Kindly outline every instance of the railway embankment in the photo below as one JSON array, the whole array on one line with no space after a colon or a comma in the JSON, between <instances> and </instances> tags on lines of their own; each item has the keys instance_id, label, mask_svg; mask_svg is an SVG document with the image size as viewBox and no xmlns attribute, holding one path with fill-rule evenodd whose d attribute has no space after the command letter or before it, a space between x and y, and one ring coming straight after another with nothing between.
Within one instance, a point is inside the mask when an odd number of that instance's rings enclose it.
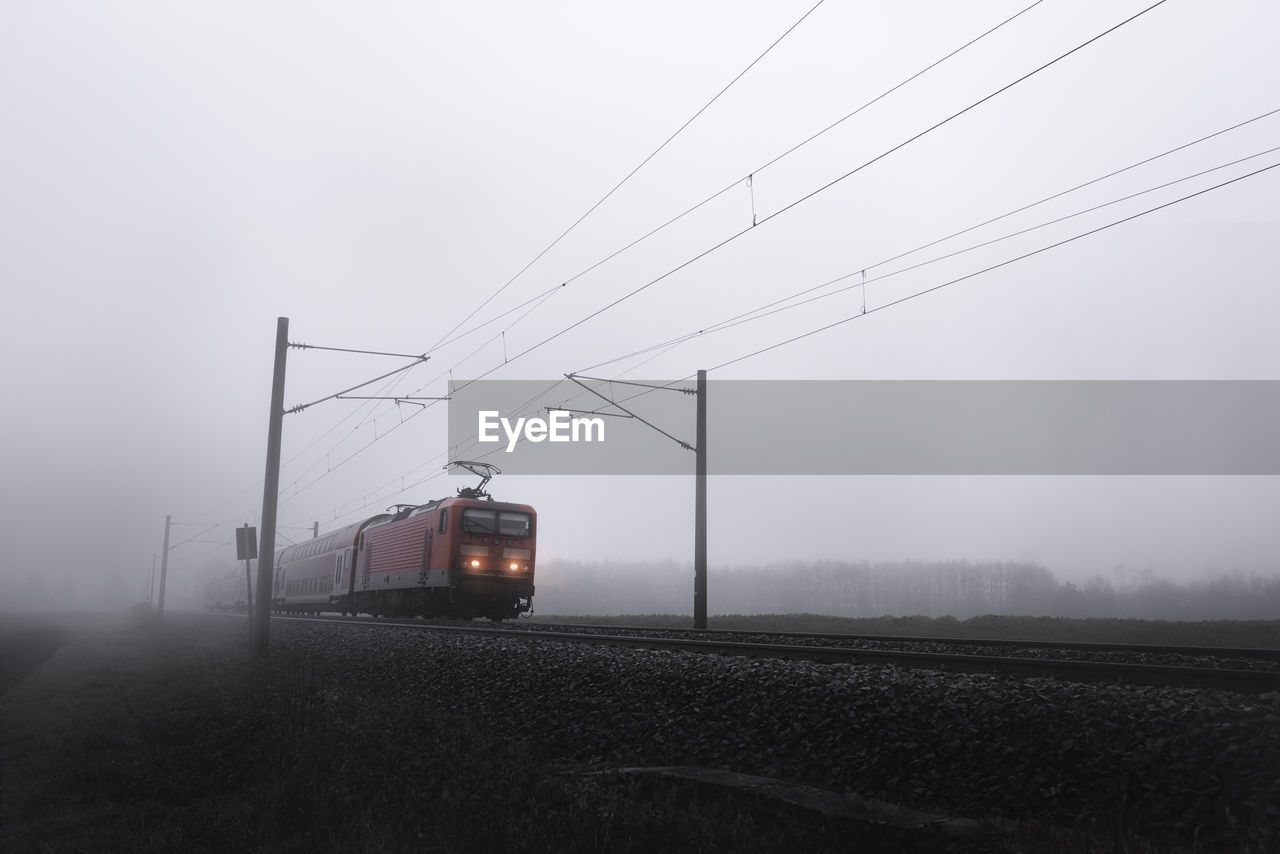
<instances>
[{"instance_id":1,"label":"railway embankment","mask_svg":"<svg viewBox=\"0 0 1280 854\"><path fill-rule=\"evenodd\" d=\"M455 851L843 850L852 837L848 826L755 792L752 797L671 775L622 773L621 768L695 766L791 784L863 805L980 822L984 831L962 838L889 834L877 850L1266 851L1280 843L1280 696L944 673L879 666L832 665L445 635L389 627L273 622L271 658L252 662L244 618L175 613L160 624L103 624L81 632L0 697L3 732L3 844L6 851L436 850ZM859 826L875 834L873 815Z\"/></svg>"}]
</instances>

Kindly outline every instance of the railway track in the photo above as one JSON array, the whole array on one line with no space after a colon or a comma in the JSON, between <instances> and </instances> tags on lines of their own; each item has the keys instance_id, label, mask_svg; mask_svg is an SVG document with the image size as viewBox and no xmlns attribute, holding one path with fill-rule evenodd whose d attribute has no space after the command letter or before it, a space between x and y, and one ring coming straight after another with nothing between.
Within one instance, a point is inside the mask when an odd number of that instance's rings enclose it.
<instances>
[{"instance_id":1,"label":"railway track","mask_svg":"<svg viewBox=\"0 0 1280 854\"><path fill-rule=\"evenodd\" d=\"M276 616L283 619L408 628L417 630L516 638L524 640L605 645L717 655L805 660L834 664L871 664L968 673L999 673L1025 678L1045 678L1082 682L1108 682L1260 693L1280 690L1280 651L1193 647L1164 647L1100 644L1077 644L926 638L891 638L880 636L818 635L792 633L748 633L720 630L700 631L554 624L476 625L433 621L315 616ZM1163 656L1180 663L1158 663L1151 656ZM1140 661L1115 660L1123 656L1140 656ZM1077 657L1087 655L1110 657L1105 660ZM993 647L1007 654L989 654Z\"/></svg>"},{"instance_id":2,"label":"railway track","mask_svg":"<svg viewBox=\"0 0 1280 854\"><path fill-rule=\"evenodd\" d=\"M942 637L758 631L735 629L696 629L578 624L534 624L527 625L535 630L544 625L555 630L650 635L658 633L694 639L726 639L747 642L774 643L778 642L872 650L878 649L953 654L959 648L975 655L1057 658L1086 661L1280 671L1280 649L1092 643Z\"/></svg>"}]
</instances>

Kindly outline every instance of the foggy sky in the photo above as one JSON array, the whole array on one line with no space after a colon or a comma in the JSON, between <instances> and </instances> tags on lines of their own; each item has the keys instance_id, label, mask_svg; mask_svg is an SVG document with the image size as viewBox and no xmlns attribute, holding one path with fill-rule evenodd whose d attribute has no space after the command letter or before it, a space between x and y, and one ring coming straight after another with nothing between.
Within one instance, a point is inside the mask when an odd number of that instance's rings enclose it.
<instances>
[{"instance_id":1,"label":"foggy sky","mask_svg":"<svg viewBox=\"0 0 1280 854\"><path fill-rule=\"evenodd\" d=\"M0 9L0 268L9 318L4 339L3 508L11 546L0 570L9 589L34 570L95 583L113 568L141 585L172 513L175 543L222 525L171 552L175 579L233 555L229 527L259 519L275 317L291 317L291 341L433 357L375 394L444 395L449 378L557 379L569 371L676 379L905 296L1279 161L1274 153L879 282L876 276L1280 146L1280 114L886 266L879 261L1279 107L1280 69L1273 56L1280 8L1267 0L1207 4L1174 0L783 213L784 208L1150 4L1047 2L774 165L770 160L1021 9L1028 3L824 3L616 193L458 330L510 315L432 350L814 5L805 3L487 4L5 3ZM723 379L1279 379L1277 347L1280 168L714 372ZM712 564L808 559L1036 559L1064 578L1136 565L1179 578L1213 569L1275 575L1280 487L1276 478L736 478L717 478L710 487ZM286 418L280 520L288 537L451 493L462 481L437 475L447 458L443 407L329 401ZM537 505L545 556L689 559L692 551L691 478L507 478L492 483L496 497ZM291 350L285 405L302 404L397 367L405 359ZM666 351L592 367L863 268L869 285ZM731 183L733 188L662 233L582 276L596 262ZM752 224L760 224L699 261L664 275ZM579 326L574 323L655 279L651 286Z\"/></svg>"}]
</instances>

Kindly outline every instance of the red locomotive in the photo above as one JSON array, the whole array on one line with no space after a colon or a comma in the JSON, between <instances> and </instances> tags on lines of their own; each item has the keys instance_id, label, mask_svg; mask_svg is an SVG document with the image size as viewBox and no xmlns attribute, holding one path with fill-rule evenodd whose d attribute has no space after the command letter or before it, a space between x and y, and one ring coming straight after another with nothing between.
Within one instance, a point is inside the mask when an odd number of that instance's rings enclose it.
<instances>
[{"instance_id":1,"label":"red locomotive","mask_svg":"<svg viewBox=\"0 0 1280 854\"><path fill-rule=\"evenodd\" d=\"M493 501L483 488L498 469L486 463L454 462L481 477L480 486L458 489L458 496L418 505L403 505L309 541L284 548L276 556L272 609L288 612L336 611L347 614L506 619L530 612L534 586L536 511L529 505Z\"/></svg>"}]
</instances>

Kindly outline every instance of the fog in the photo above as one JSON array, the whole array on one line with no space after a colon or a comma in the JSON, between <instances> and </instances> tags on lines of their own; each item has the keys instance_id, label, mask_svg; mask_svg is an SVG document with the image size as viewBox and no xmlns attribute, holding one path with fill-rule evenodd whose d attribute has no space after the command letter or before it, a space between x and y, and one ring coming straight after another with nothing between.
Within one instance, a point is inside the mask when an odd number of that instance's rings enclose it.
<instances>
[{"instance_id":1,"label":"fog","mask_svg":"<svg viewBox=\"0 0 1280 854\"><path fill-rule=\"evenodd\" d=\"M676 380L711 367L713 379L1027 379L1280 380L1275 318L1280 315L1280 169L1243 177L1280 161L1280 67L1273 58L1280 8L1266 0L1164 4L962 114L962 110L1150 5L1041 3L912 82L875 99L1031 3L844 4L812 3L381 5L330 3L142 3L103 7L11 1L0 8L0 273L5 299L0 499L10 543L0 567L6 606L60 592L81 607L140 600L171 515L170 589L181 594L235 560L231 528L259 522L275 318L289 316L291 342L432 357L364 394L445 396L450 378L558 380L566 373ZM1067 582L1143 571L1174 580L1280 576L1280 479L1266 472L1248 476L713 477L709 488L710 562L726 569L789 562L1031 562ZM280 502L281 544L405 503L446 496L465 481L446 476L445 403L331 400L286 417ZM490 485L495 497L537 506L544 561L689 561L692 555L692 477L502 476ZM285 405L305 404L408 363L406 358L291 349ZM650 350L786 296L865 269L866 285L743 325ZM1244 122L1240 127L889 264L887 259ZM595 264L711 196L706 205L604 264ZM773 164L773 159L867 103L866 109ZM698 111L785 33L783 38L702 113ZM1054 249L1013 259L1103 227Z\"/></svg>"},{"instance_id":2,"label":"fog","mask_svg":"<svg viewBox=\"0 0 1280 854\"><path fill-rule=\"evenodd\" d=\"M803 614L843 617L919 616L964 619L987 615L1081 618L1116 617L1173 620L1271 620L1280 607L1280 579L1245 578L1229 574L1177 584L1142 571L1119 570L1078 583L1058 579L1043 567L1027 562L792 562L734 569L714 568L709 580L708 611L718 615ZM549 615L690 614L692 610L687 588L692 566L670 563L550 561L541 567L539 608Z\"/></svg>"}]
</instances>

